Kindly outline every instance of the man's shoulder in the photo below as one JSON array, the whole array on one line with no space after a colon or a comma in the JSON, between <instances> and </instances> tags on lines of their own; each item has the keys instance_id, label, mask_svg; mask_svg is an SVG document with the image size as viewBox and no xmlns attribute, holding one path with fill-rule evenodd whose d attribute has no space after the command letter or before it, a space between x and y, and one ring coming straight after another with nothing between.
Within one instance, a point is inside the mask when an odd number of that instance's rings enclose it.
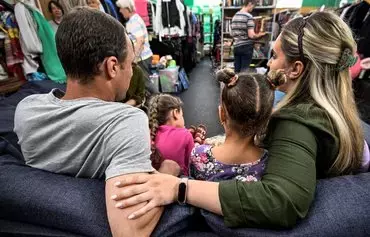
<instances>
[{"instance_id":1,"label":"man's shoulder","mask_svg":"<svg viewBox=\"0 0 370 237\"><path fill-rule=\"evenodd\" d=\"M46 103L47 101L48 94L34 94L26 97L17 104L17 110L22 109L20 108L28 107L34 105L40 104L41 105Z\"/></svg>"},{"instance_id":2,"label":"man's shoulder","mask_svg":"<svg viewBox=\"0 0 370 237\"><path fill-rule=\"evenodd\" d=\"M246 12L242 12L241 11L237 12L235 16L242 17L249 19L253 19L253 18L252 14Z\"/></svg>"},{"instance_id":3,"label":"man's shoulder","mask_svg":"<svg viewBox=\"0 0 370 237\"><path fill-rule=\"evenodd\" d=\"M60 100L53 96L50 94L37 94L27 97L18 104L16 113L18 118L24 118L26 113L33 116L25 120L32 120L34 119L41 122L44 118L49 120L68 121L72 122L75 121L84 121L91 125L104 123L106 122L136 120L141 122L146 121L147 117L143 111L139 109L120 102L107 102L102 100L91 98L92 99L70 100Z\"/></svg>"}]
</instances>

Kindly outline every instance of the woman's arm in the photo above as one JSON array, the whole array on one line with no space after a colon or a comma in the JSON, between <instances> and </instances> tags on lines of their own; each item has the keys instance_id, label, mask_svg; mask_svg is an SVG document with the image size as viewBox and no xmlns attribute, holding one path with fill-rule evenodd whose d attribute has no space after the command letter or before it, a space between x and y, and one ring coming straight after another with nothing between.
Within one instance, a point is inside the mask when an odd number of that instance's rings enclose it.
<instances>
[{"instance_id":1,"label":"woman's arm","mask_svg":"<svg viewBox=\"0 0 370 237\"><path fill-rule=\"evenodd\" d=\"M267 135L269 139L268 150L269 148L269 159L267 168L261 182L247 183L237 182L232 180L226 181L220 183L220 200L225 220L226 225L232 227L239 227L243 226L254 227L268 226L291 227L295 224L297 219L305 217L308 211L310 204L313 200L316 183L316 171L315 162L317 151L317 142L315 136L309 128L301 124L292 121L282 120L278 120L273 126Z\"/></svg>"},{"instance_id":2,"label":"woman's arm","mask_svg":"<svg viewBox=\"0 0 370 237\"><path fill-rule=\"evenodd\" d=\"M143 52L144 46L145 41L144 36L138 36L140 37L136 37L136 41L134 45L135 55L138 57L140 57L142 50Z\"/></svg>"},{"instance_id":3,"label":"woman's arm","mask_svg":"<svg viewBox=\"0 0 370 237\"><path fill-rule=\"evenodd\" d=\"M219 183L215 182L211 182L194 180L188 180L188 184L187 203L194 206L199 207L219 215L223 215L219 195Z\"/></svg>"},{"instance_id":4,"label":"woman's arm","mask_svg":"<svg viewBox=\"0 0 370 237\"><path fill-rule=\"evenodd\" d=\"M316 181L316 174L315 161L317 150L317 143L315 137L310 129L296 122L282 120L277 122L275 128L268 134L270 142L269 147L269 161L266 172L260 182L245 183L233 180L218 183L198 181L189 181L187 197L188 203L215 213L224 215L226 225L234 227L260 227L271 226L289 227L293 226L298 218L303 218L307 213L314 196ZM149 211L156 206L169 204L177 200L177 190L180 180L172 176L158 175L147 176L141 175L138 183L142 185L128 187L124 188L129 195L122 195L116 198L121 201L125 207L149 200L149 204L135 213L137 217ZM134 183L124 179L118 187L126 186ZM144 188L148 192L142 192Z\"/></svg>"}]
</instances>

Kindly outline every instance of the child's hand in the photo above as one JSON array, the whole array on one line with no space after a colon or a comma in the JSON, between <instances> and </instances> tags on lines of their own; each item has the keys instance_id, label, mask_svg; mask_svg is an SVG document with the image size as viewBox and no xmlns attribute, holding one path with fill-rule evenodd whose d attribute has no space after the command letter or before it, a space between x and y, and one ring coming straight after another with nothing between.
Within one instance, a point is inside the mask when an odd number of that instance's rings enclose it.
<instances>
[{"instance_id":1,"label":"child's hand","mask_svg":"<svg viewBox=\"0 0 370 237\"><path fill-rule=\"evenodd\" d=\"M174 161L170 160L164 160L161 164L160 168L157 170L161 173L169 174L171 175L178 176L180 174L181 170L180 166Z\"/></svg>"}]
</instances>

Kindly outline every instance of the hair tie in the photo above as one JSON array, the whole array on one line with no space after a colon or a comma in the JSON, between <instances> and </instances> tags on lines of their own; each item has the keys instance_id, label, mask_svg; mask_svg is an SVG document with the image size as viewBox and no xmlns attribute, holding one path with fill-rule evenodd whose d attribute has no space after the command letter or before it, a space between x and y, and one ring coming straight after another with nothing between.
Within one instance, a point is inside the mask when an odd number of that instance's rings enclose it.
<instances>
[{"instance_id":1,"label":"hair tie","mask_svg":"<svg viewBox=\"0 0 370 237\"><path fill-rule=\"evenodd\" d=\"M228 88L235 86L239 78L239 77L236 73L236 75L232 77L230 81L227 85Z\"/></svg>"},{"instance_id":2,"label":"hair tie","mask_svg":"<svg viewBox=\"0 0 370 237\"><path fill-rule=\"evenodd\" d=\"M337 69L338 71L342 71L346 69L351 67L356 64L358 57L355 57L352 53L350 48L345 48L342 53L341 57L337 65Z\"/></svg>"},{"instance_id":3,"label":"hair tie","mask_svg":"<svg viewBox=\"0 0 370 237\"><path fill-rule=\"evenodd\" d=\"M272 90L276 90L277 87L276 86L272 81L272 79L268 76L265 77L268 82L270 85Z\"/></svg>"}]
</instances>

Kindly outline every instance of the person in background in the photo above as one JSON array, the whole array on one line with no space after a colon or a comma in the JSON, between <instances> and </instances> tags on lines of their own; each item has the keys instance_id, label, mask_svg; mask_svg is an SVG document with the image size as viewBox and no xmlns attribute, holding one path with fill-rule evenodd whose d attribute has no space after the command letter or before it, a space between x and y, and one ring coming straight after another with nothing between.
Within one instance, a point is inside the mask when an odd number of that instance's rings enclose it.
<instances>
[{"instance_id":1,"label":"person in background","mask_svg":"<svg viewBox=\"0 0 370 237\"><path fill-rule=\"evenodd\" d=\"M64 15L64 11L62 7L59 3L58 1L52 0L51 0L48 5L48 10L51 14L52 16L52 20L49 21L50 24L55 32L58 30L59 24L60 24L62 20Z\"/></svg>"},{"instance_id":2,"label":"person in background","mask_svg":"<svg viewBox=\"0 0 370 237\"><path fill-rule=\"evenodd\" d=\"M153 94L158 93L154 86L150 81L149 76L151 74L150 67L152 60L152 56L153 54L150 48L148 31L145 24L143 20L135 11L135 2L132 0L117 0L116 5L120 8L120 12L125 19L127 20L126 25L126 29L130 38L134 42L135 55L137 56L136 61L143 70L145 74L146 82L146 87L149 92Z\"/></svg>"},{"instance_id":3,"label":"person in background","mask_svg":"<svg viewBox=\"0 0 370 237\"><path fill-rule=\"evenodd\" d=\"M131 79L130 86L126 94L126 98L123 102L127 104L132 106L137 107L143 104L145 97L145 81L144 76L142 70L139 66L135 65L133 65L133 75Z\"/></svg>"},{"instance_id":4,"label":"person in background","mask_svg":"<svg viewBox=\"0 0 370 237\"><path fill-rule=\"evenodd\" d=\"M244 0L244 3L242 9L236 13L232 20L231 27L231 35L234 40L234 65L236 73L242 72L247 70L252 61L253 56L254 42L255 39L259 39L267 34L263 32L256 34L254 28L255 30L255 24L251 13L256 5L256 0Z\"/></svg>"},{"instance_id":5,"label":"person in background","mask_svg":"<svg viewBox=\"0 0 370 237\"><path fill-rule=\"evenodd\" d=\"M99 10L103 12L105 12L104 8L100 2L100 0L87 0L86 2L89 7Z\"/></svg>"}]
</instances>

